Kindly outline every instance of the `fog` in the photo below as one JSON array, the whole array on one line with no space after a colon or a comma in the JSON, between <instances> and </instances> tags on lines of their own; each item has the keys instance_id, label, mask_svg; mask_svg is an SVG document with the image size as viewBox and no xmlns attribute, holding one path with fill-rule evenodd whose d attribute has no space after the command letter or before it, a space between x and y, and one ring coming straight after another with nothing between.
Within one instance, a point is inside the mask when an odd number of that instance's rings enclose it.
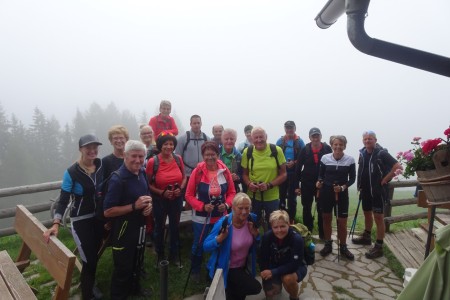
<instances>
[{"instance_id":1,"label":"fog","mask_svg":"<svg viewBox=\"0 0 450 300\"><path fill-rule=\"evenodd\" d=\"M392 153L410 148L411 137L439 138L450 123L450 78L365 55L354 48L347 38L345 14L327 30L319 29L313 20L327 1L317 0L179 1L0 1L0 102L8 116L14 115L29 125L35 106L49 116L54 115L63 125L72 121L77 109L87 110L92 101L104 106L113 101L119 109L127 109L139 117L143 112L153 116L162 98L172 101L173 111L182 121L181 127L189 129L189 116L199 114L203 120L203 131L210 135L212 126L217 123L238 130L239 140L243 140L243 129L246 124L260 125L266 129L271 143L283 134L283 122L293 119L297 125L297 133L308 143L308 130L315 125L321 129L325 140L332 134L345 134L348 139L347 153L356 157L358 148L362 147L361 134L366 129L374 130L378 135L378 141ZM426 3L416 0L379 0L371 2L365 28L371 37L446 56L450 54L450 41L448 37L450 2L446 0L431 0Z\"/></svg>"}]
</instances>

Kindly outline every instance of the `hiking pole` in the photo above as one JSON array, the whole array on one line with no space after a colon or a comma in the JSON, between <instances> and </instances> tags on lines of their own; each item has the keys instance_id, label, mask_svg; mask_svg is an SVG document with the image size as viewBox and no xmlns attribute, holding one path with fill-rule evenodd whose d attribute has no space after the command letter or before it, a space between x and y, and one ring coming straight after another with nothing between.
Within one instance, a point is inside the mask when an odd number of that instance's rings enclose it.
<instances>
[{"instance_id":1,"label":"hiking pole","mask_svg":"<svg viewBox=\"0 0 450 300\"><path fill-rule=\"evenodd\" d=\"M197 246L194 255L195 257L198 252L199 247L200 245L201 240L202 242L203 235L205 231L206 226L208 223L211 216L211 212L209 212L205 220L199 239L197 243ZM183 291L182 297L184 300L186 290L190 277L193 268L193 264L191 263L190 269L188 275Z\"/></svg>"},{"instance_id":2,"label":"hiking pole","mask_svg":"<svg viewBox=\"0 0 450 300\"><path fill-rule=\"evenodd\" d=\"M359 199L357 207L354 218L352 224L349 234L348 238L350 238L350 235L353 238L354 233L356 225L356 222L359 210L360 205L362 200L361 191L360 191L359 195Z\"/></svg>"},{"instance_id":3,"label":"hiking pole","mask_svg":"<svg viewBox=\"0 0 450 300\"><path fill-rule=\"evenodd\" d=\"M335 204L334 208L336 221L337 231L338 250L338 255L337 257L339 263L340 257L340 245L339 232L339 228L338 211L338 206L339 192L336 192L334 189L334 187L339 186L336 184L337 183L333 184L333 188L335 196Z\"/></svg>"},{"instance_id":4,"label":"hiking pole","mask_svg":"<svg viewBox=\"0 0 450 300\"><path fill-rule=\"evenodd\" d=\"M266 214L264 200L264 191L260 191L261 203L262 204L261 215L263 227L263 232L266 233L268 224L267 223L266 218ZM263 183L261 182L257 183L259 184Z\"/></svg>"}]
</instances>

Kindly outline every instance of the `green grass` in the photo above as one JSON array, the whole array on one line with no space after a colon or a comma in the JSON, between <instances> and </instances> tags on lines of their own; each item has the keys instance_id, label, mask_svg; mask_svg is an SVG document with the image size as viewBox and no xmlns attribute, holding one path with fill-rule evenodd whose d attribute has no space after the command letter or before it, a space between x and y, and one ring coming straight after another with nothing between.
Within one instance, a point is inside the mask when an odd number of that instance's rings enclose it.
<instances>
[{"instance_id":1,"label":"green grass","mask_svg":"<svg viewBox=\"0 0 450 300\"><path fill-rule=\"evenodd\" d=\"M183 289L189 272L190 264L190 252L192 237L190 227L182 229L180 233L181 241L182 245L181 250L181 259L184 267L180 269L172 264L168 266L168 298L172 300L178 300L182 299ZM27 277L31 274L39 274L39 276L30 280L28 284L38 290L38 299L50 299L55 285L44 286L53 280L45 269L39 264L32 264L25 271L24 275ZM160 279L159 270L155 267L156 255L153 254L153 248L146 248L144 265L147 273L147 278L140 281L144 288L150 288L153 292L153 299L160 298ZM109 247L103 254L98 264L97 277L97 285L104 294L105 299L109 299L110 282L113 269L113 263L111 250ZM0 250L7 250L13 260L17 257L22 240L16 235L0 238ZM203 293L204 289L208 284L206 280L206 272L202 271L202 280L198 285L190 281L187 287L185 296ZM387 247L385 247L385 255L394 273L400 278L403 276L404 269ZM348 225L349 229L355 213L358 199L355 191L350 190L350 199ZM420 222L426 222L426 220L417 220L391 224L391 231L400 230L404 228L409 228L418 227ZM61 228L59 237L64 244L70 249L75 249L75 244L70 233L67 229ZM426 210L413 205L408 206L394 207L391 215L396 215L404 213L420 212ZM360 208L356 226L356 232L361 232L364 228L364 219L361 206ZM394 199L408 198L412 197L412 191L397 191L397 188ZM302 222L302 208L299 197L298 206L297 221ZM73 276L73 287L79 283L79 273L76 269ZM375 227L371 232L375 234ZM137 296L130 299L139 299ZM316 229L312 234L317 234ZM205 254L204 261L208 258Z\"/></svg>"}]
</instances>

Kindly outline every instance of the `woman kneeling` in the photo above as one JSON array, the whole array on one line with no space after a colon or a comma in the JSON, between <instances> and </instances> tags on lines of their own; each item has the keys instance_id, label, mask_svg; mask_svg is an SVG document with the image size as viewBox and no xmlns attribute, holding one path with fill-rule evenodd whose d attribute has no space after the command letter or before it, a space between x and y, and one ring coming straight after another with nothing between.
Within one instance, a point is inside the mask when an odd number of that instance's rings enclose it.
<instances>
[{"instance_id":1,"label":"woman kneeling","mask_svg":"<svg viewBox=\"0 0 450 300\"><path fill-rule=\"evenodd\" d=\"M289 295L290 299L298 299L299 287L298 283L306 276L307 268L304 258L304 242L302 236L293 230L289 225L289 216L287 212L283 210L275 210L270 216L269 221L272 229L263 236L261 247L260 267L261 271L261 277L263 281L263 288L268 299L280 293L283 285Z\"/></svg>"}]
</instances>

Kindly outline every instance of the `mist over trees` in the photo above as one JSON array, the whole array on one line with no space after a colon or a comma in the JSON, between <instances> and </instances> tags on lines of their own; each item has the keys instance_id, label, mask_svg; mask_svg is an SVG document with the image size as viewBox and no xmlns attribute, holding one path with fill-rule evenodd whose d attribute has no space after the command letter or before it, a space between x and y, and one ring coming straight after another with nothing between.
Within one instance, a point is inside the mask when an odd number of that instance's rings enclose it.
<instances>
[{"instance_id":1,"label":"mist over trees","mask_svg":"<svg viewBox=\"0 0 450 300\"><path fill-rule=\"evenodd\" d=\"M9 119L0 102L0 188L40 183L61 180L64 170L72 163L79 158L78 143L79 137L87 133L95 134L103 144L99 149L99 158L112 152L112 147L109 142L107 134L109 128L113 125L121 124L129 130L130 139L139 139L139 124L148 123L150 117L144 112L139 116L139 120L127 110L119 111L113 102L104 108L93 102L86 111L77 110L73 119L62 126L54 116L47 116L37 106L34 110L32 123L27 128L13 113Z\"/></svg>"}]
</instances>

